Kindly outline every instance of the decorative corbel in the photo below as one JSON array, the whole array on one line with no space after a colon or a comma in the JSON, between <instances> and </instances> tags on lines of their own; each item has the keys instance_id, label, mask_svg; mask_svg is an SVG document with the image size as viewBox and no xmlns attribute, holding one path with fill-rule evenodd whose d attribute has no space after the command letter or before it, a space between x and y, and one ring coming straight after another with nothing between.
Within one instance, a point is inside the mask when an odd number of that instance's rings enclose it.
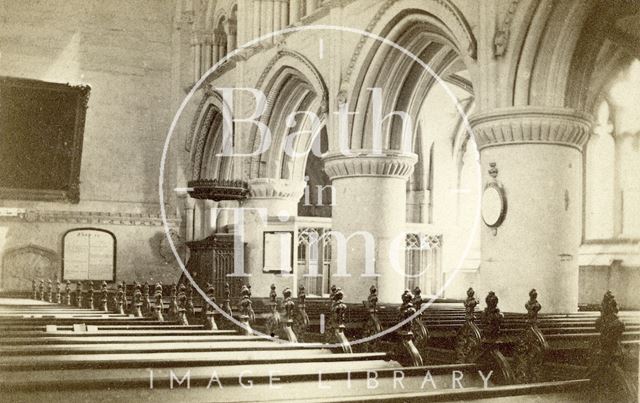
<instances>
[{"instance_id":1,"label":"decorative corbel","mask_svg":"<svg viewBox=\"0 0 640 403\"><path fill-rule=\"evenodd\" d=\"M509 39L510 35L510 27L513 20L514 15L520 0L512 0L502 23L499 27L497 27L494 35L493 46L493 51L494 57L499 57L503 56L506 52Z\"/></svg>"}]
</instances>

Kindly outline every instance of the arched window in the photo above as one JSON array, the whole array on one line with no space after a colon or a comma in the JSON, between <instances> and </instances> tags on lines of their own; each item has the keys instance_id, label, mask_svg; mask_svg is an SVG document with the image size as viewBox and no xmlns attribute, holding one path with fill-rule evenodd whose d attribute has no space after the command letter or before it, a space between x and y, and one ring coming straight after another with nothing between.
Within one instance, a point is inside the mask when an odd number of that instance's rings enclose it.
<instances>
[{"instance_id":1,"label":"arched window","mask_svg":"<svg viewBox=\"0 0 640 403\"><path fill-rule=\"evenodd\" d=\"M327 235L329 228L318 228L304 227L298 229L297 250L298 259L297 263L298 277L298 281L305 286L305 289L308 296L322 296L329 293L330 281L331 247L332 236Z\"/></svg>"},{"instance_id":2,"label":"arched window","mask_svg":"<svg viewBox=\"0 0 640 403\"><path fill-rule=\"evenodd\" d=\"M616 174L614 183L616 207L615 230L618 238L635 239L640 238L640 182L638 173L640 172L640 59L635 59L621 75L610 91L609 97L611 110L611 120L614 128L615 152L615 170Z\"/></svg>"},{"instance_id":3,"label":"arched window","mask_svg":"<svg viewBox=\"0 0 640 403\"><path fill-rule=\"evenodd\" d=\"M636 59L616 78L608 91L604 94L595 114L597 118L586 149L585 168L585 240L612 239L634 239L640 237L640 181L637 176L640 171L640 60Z\"/></svg>"},{"instance_id":4,"label":"arched window","mask_svg":"<svg viewBox=\"0 0 640 403\"><path fill-rule=\"evenodd\" d=\"M214 62L218 61L226 55L228 50L227 35L225 28L227 20L225 16L222 16L218 21L218 23L214 31Z\"/></svg>"},{"instance_id":5,"label":"arched window","mask_svg":"<svg viewBox=\"0 0 640 403\"><path fill-rule=\"evenodd\" d=\"M237 5L234 5L231 12L228 22L227 31L228 35L227 40L227 51L230 52L237 48L238 26Z\"/></svg>"},{"instance_id":6,"label":"arched window","mask_svg":"<svg viewBox=\"0 0 640 403\"><path fill-rule=\"evenodd\" d=\"M614 225L615 197L614 183L615 179L615 141L613 135L613 126L610 120L610 110L608 102L602 101L599 106L597 113L597 118L586 149L586 161L585 165L586 173L585 222L585 239L609 239L614 237L615 233Z\"/></svg>"},{"instance_id":7,"label":"arched window","mask_svg":"<svg viewBox=\"0 0 640 403\"><path fill-rule=\"evenodd\" d=\"M407 233L405 241L405 288L411 290L418 286L423 291L424 295L436 295L441 285L440 281L441 275L441 252L442 236L433 236L421 233Z\"/></svg>"},{"instance_id":8,"label":"arched window","mask_svg":"<svg viewBox=\"0 0 640 403\"><path fill-rule=\"evenodd\" d=\"M331 217L331 207L334 197L333 190L330 179L324 171L323 167L323 163L320 157L316 156L314 152L309 152L307 159L305 170L305 177L306 185L304 194L298 204L298 216L319 217ZM324 127L316 139L316 141L320 141L320 152L325 153L328 147L326 130Z\"/></svg>"}]
</instances>

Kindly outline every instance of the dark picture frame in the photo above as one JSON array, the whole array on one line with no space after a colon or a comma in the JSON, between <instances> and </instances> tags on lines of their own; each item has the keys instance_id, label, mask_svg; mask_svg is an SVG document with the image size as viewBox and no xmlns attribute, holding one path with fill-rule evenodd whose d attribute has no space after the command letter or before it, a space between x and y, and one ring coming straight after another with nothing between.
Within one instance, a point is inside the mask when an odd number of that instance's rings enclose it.
<instances>
[{"instance_id":1,"label":"dark picture frame","mask_svg":"<svg viewBox=\"0 0 640 403\"><path fill-rule=\"evenodd\" d=\"M89 86L81 85L75 86L29 79L0 76L0 108L5 108L4 121L0 109L0 129L9 131L13 121L17 120L18 113L28 113L18 106L17 93L23 99L28 96L35 96L42 93L46 99L58 97L65 100L65 106L72 105L74 109L69 111L62 107L56 122L56 115L48 115L49 124L44 124L36 119L30 123L37 127L22 130L35 130L45 132L55 126L62 135L57 143L48 143L42 142L40 153L44 152L48 149L62 150L57 153L66 157L49 164L61 166L60 178L62 184L54 188L23 186L12 186L0 185L0 199L44 201L55 201L75 204L79 202L80 195L79 188L82 150L86 116L90 90ZM0 147L10 147L11 137L8 133L0 133ZM30 100L26 105L37 106L37 101ZM8 170L4 175L17 175L15 171ZM48 105L48 107L54 109L56 105ZM31 171L28 175L38 175ZM6 127L2 127L5 122Z\"/></svg>"}]
</instances>

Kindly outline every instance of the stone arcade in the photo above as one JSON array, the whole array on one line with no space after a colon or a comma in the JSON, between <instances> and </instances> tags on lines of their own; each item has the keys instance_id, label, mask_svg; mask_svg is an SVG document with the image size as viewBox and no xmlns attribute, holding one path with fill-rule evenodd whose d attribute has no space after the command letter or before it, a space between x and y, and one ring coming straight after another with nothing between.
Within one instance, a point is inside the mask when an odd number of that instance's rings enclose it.
<instances>
[{"instance_id":1,"label":"stone arcade","mask_svg":"<svg viewBox=\"0 0 640 403\"><path fill-rule=\"evenodd\" d=\"M640 323L640 155L640 3L626 0L64 0L15 2L0 1L0 320L0 392L11 391L19 401L92 399L91 388L107 385L103 400L123 400L131 390L140 399L182 401L245 399L373 400L517 398L523 394L546 394L549 399L577 399L618 390L621 399L637 397L637 354Z\"/></svg>"}]
</instances>

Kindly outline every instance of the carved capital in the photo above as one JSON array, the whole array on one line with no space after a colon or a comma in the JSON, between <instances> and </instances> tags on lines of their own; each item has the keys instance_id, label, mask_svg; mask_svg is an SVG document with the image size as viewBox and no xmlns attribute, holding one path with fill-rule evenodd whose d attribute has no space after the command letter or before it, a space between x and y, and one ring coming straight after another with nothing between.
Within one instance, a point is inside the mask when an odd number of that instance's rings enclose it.
<instances>
[{"instance_id":1,"label":"carved capital","mask_svg":"<svg viewBox=\"0 0 640 403\"><path fill-rule=\"evenodd\" d=\"M229 18L227 23L228 25L228 30L230 33L231 34L235 34L235 33L237 29L238 22L237 19L233 18Z\"/></svg>"},{"instance_id":2,"label":"carved capital","mask_svg":"<svg viewBox=\"0 0 640 403\"><path fill-rule=\"evenodd\" d=\"M187 196L183 198L183 208L188 210L192 210L196 207L195 206L196 199L193 198L187 195Z\"/></svg>"},{"instance_id":3,"label":"carved capital","mask_svg":"<svg viewBox=\"0 0 640 403\"><path fill-rule=\"evenodd\" d=\"M192 32L191 42L191 45L207 44L211 44L212 40L213 32L209 30L196 30Z\"/></svg>"},{"instance_id":4,"label":"carved capital","mask_svg":"<svg viewBox=\"0 0 640 403\"><path fill-rule=\"evenodd\" d=\"M533 107L514 107L494 110L490 112L475 114L469 119L479 149L495 146L518 144L549 144L572 147L582 151L589 137L591 122L588 115L580 113L571 109L561 108Z\"/></svg>"},{"instance_id":5,"label":"carved capital","mask_svg":"<svg viewBox=\"0 0 640 403\"><path fill-rule=\"evenodd\" d=\"M404 153L397 151L386 151L381 155L373 155L372 151L364 150L351 150L352 155L346 156L340 152L328 154L324 159L325 172L333 180L338 178L364 176L408 178L413 171L414 166L417 161L417 155L410 153Z\"/></svg>"},{"instance_id":6,"label":"carved capital","mask_svg":"<svg viewBox=\"0 0 640 403\"><path fill-rule=\"evenodd\" d=\"M284 179L264 178L257 178L249 181L249 197L253 199L284 199L299 200L304 192L305 182L303 181L292 181Z\"/></svg>"}]
</instances>

